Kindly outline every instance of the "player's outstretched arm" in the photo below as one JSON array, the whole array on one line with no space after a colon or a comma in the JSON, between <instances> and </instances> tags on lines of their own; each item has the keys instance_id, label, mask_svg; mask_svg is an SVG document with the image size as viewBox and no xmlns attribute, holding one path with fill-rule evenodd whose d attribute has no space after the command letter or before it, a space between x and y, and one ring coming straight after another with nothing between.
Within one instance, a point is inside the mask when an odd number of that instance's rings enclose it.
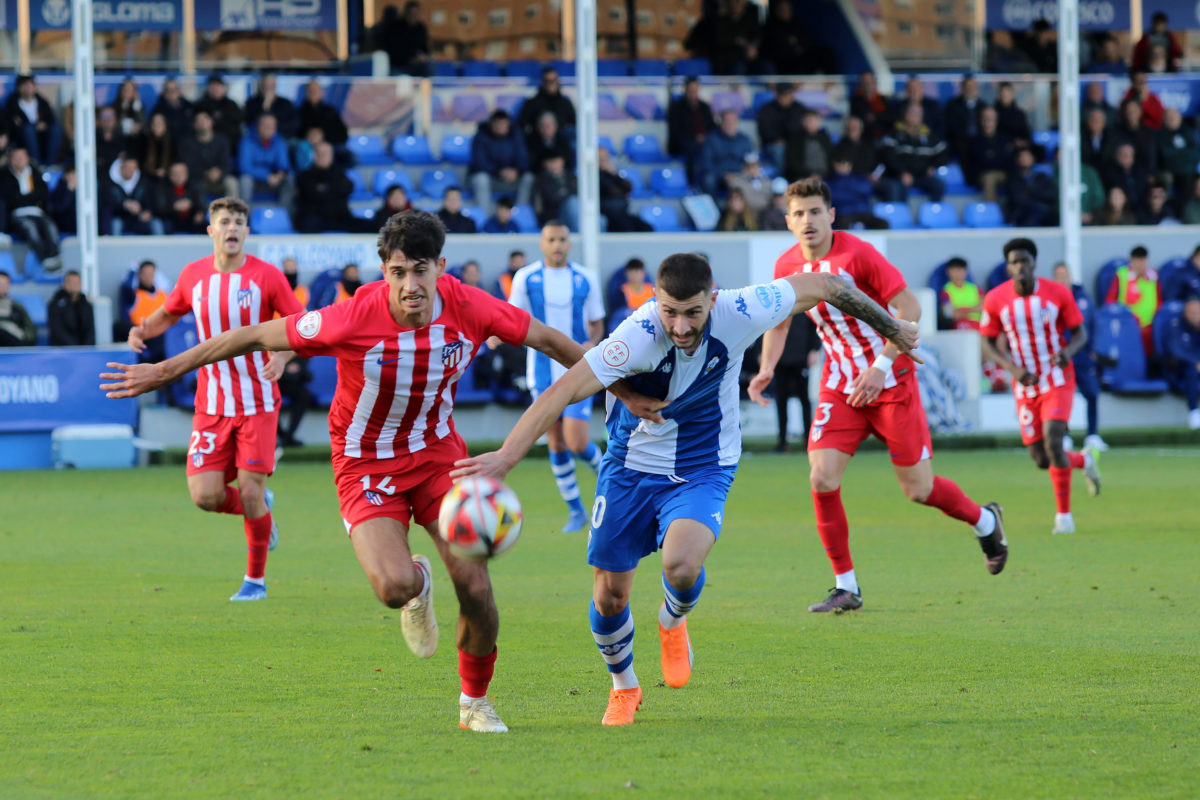
<instances>
[{"instance_id":1,"label":"player's outstretched arm","mask_svg":"<svg viewBox=\"0 0 1200 800\"><path fill-rule=\"evenodd\" d=\"M162 334L179 320L180 316L168 313L165 308L159 307L139 326L134 326L130 329L127 339L127 343L134 352L141 353L145 351L145 340L154 338Z\"/></svg>"},{"instance_id":2,"label":"player's outstretched arm","mask_svg":"<svg viewBox=\"0 0 1200 800\"><path fill-rule=\"evenodd\" d=\"M141 364L129 365L113 362L106 365L115 372L100 373L101 378L113 382L100 384L110 398L134 397L157 389L201 366L259 350L286 351L290 348L287 335L288 318L280 318L262 324L232 329L197 345L174 357L157 364Z\"/></svg>"},{"instance_id":3,"label":"player's outstretched arm","mask_svg":"<svg viewBox=\"0 0 1200 800\"><path fill-rule=\"evenodd\" d=\"M885 309L846 280L826 273L799 273L786 278L792 285L797 297L792 315L805 311L823 301L866 323L896 346L899 353L907 354L919 363L924 363L912 351L919 346L918 329L916 323L894 317Z\"/></svg>"},{"instance_id":4,"label":"player's outstretched arm","mask_svg":"<svg viewBox=\"0 0 1200 800\"><path fill-rule=\"evenodd\" d=\"M523 414L505 440L500 450L457 461L450 475L456 480L475 475L486 475L502 480L529 450L539 437L549 429L567 406L591 396L604 388L586 361L581 360L550 386Z\"/></svg>"},{"instance_id":5,"label":"player's outstretched arm","mask_svg":"<svg viewBox=\"0 0 1200 800\"><path fill-rule=\"evenodd\" d=\"M571 367L581 359L587 348L556 329L548 326L536 319L531 318L530 325L526 338L523 344L528 347L538 350L566 367Z\"/></svg>"}]
</instances>

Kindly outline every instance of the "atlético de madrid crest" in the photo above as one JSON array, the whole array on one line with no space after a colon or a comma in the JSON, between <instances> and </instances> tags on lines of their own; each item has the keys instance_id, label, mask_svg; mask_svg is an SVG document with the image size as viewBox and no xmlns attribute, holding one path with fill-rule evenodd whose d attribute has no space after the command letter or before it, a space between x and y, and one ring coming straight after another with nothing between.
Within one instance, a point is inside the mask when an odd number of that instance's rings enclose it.
<instances>
[{"instance_id":1,"label":"atl\u00e9tico de madrid crest","mask_svg":"<svg viewBox=\"0 0 1200 800\"><path fill-rule=\"evenodd\" d=\"M237 305L243 309L248 309L252 306L253 292L251 289L239 289L237 293Z\"/></svg>"},{"instance_id":2,"label":"atl\u00e9tico de madrid crest","mask_svg":"<svg viewBox=\"0 0 1200 800\"><path fill-rule=\"evenodd\" d=\"M461 361L463 356L463 344L461 341L454 342L443 345L441 359L445 367L450 368L456 367Z\"/></svg>"}]
</instances>

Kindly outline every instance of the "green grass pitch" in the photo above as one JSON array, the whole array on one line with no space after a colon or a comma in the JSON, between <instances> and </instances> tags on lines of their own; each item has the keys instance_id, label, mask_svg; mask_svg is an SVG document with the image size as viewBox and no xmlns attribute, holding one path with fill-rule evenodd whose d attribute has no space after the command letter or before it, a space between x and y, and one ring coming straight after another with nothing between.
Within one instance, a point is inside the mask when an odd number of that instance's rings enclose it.
<instances>
[{"instance_id":1,"label":"green grass pitch","mask_svg":"<svg viewBox=\"0 0 1200 800\"><path fill-rule=\"evenodd\" d=\"M501 613L500 659L491 694L511 733L490 737L457 729L453 594L443 570L434 569L442 643L433 659L418 661L402 643L398 615L376 602L343 534L328 465L284 462L273 480L283 540L268 562L268 601L231 605L245 565L241 521L192 508L180 465L129 472L6 473L0 521L0 798L706 797L954 798L1195 797L1200 786L1200 685L1198 451L1124 449L1104 457L1105 492L1092 500L1075 480L1076 536L1050 536L1053 504L1048 478L1020 450L942 452L933 463L979 500L1004 504L1012 556L1003 575L992 577L968 528L903 498L882 453L863 453L851 464L844 491L865 609L839 618L805 612L833 583L813 522L804 456L747 455L727 507L725 530L708 563L708 586L689 624L697 659L691 684L677 691L661 684L655 616L661 597L657 560L645 560L634 590L635 665L647 695L635 725L619 730L599 726L610 682L586 624L592 572L584 562L585 536L557 533L565 513L544 460L527 460L509 477L527 511L522 541L492 569ZM416 531L415 550L429 552L424 531Z\"/></svg>"}]
</instances>

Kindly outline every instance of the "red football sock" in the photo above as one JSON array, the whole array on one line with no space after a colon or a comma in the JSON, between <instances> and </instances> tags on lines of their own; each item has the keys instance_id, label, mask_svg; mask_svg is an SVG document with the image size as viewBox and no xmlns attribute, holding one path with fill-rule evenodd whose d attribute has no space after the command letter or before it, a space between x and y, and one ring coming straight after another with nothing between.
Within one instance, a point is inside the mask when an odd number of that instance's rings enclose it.
<instances>
[{"instance_id":1,"label":"red football sock","mask_svg":"<svg viewBox=\"0 0 1200 800\"><path fill-rule=\"evenodd\" d=\"M221 504L216 510L217 513L243 515L244 513L239 491L236 487L227 485L225 488L225 493L224 498Z\"/></svg>"},{"instance_id":2,"label":"red football sock","mask_svg":"<svg viewBox=\"0 0 1200 800\"><path fill-rule=\"evenodd\" d=\"M1083 469L1085 464L1085 455L1081 452L1074 451L1066 453L1071 469Z\"/></svg>"},{"instance_id":3,"label":"red football sock","mask_svg":"<svg viewBox=\"0 0 1200 800\"><path fill-rule=\"evenodd\" d=\"M932 489L923 504L937 508L948 516L973 525L979 522L981 515L981 507L967 496L953 480L935 475Z\"/></svg>"},{"instance_id":4,"label":"red football sock","mask_svg":"<svg viewBox=\"0 0 1200 800\"><path fill-rule=\"evenodd\" d=\"M849 532L848 524L841 498L840 488L829 492L812 492L818 532L832 565L835 574L842 574L853 569L853 564L848 544Z\"/></svg>"},{"instance_id":5,"label":"red football sock","mask_svg":"<svg viewBox=\"0 0 1200 800\"><path fill-rule=\"evenodd\" d=\"M1070 513L1070 496L1072 467L1058 467L1050 466L1049 471L1051 481L1054 491L1056 504L1058 513Z\"/></svg>"},{"instance_id":6,"label":"red football sock","mask_svg":"<svg viewBox=\"0 0 1200 800\"><path fill-rule=\"evenodd\" d=\"M270 512L254 519L244 518L244 526L248 547L247 569L246 573L247 577L259 579L264 578L272 521Z\"/></svg>"},{"instance_id":7,"label":"red football sock","mask_svg":"<svg viewBox=\"0 0 1200 800\"><path fill-rule=\"evenodd\" d=\"M494 671L495 662L499 651L495 649L489 656L477 657L459 649L459 671L462 693L473 698L485 697Z\"/></svg>"}]
</instances>

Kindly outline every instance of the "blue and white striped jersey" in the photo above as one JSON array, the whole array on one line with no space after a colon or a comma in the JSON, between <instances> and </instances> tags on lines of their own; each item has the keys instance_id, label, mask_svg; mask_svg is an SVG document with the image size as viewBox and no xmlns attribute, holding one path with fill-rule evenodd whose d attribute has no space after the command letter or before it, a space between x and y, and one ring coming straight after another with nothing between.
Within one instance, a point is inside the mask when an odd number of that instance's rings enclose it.
<instances>
[{"instance_id":1,"label":"blue and white striped jersey","mask_svg":"<svg viewBox=\"0 0 1200 800\"><path fill-rule=\"evenodd\" d=\"M572 262L561 268L548 267L540 260L524 266L514 275L509 302L527 311L537 320L564 333L580 344L589 342L588 323L604 319L603 301L599 281L594 272ZM532 390L543 392L567 370L545 354L532 348L527 349L527 379Z\"/></svg>"},{"instance_id":2,"label":"blue and white striped jersey","mask_svg":"<svg viewBox=\"0 0 1200 800\"><path fill-rule=\"evenodd\" d=\"M655 300L642 305L607 338L583 356L597 377L605 387L624 377L641 394L670 402L660 413L667 420L662 425L635 417L624 405L609 394L607 424L609 444L606 456L635 471L686 478L690 472L711 467L736 465L740 456L739 377L744 352L760 335L789 316L795 302L795 291L785 279L718 293L701 343L690 357L673 344L660 321Z\"/></svg>"}]
</instances>

